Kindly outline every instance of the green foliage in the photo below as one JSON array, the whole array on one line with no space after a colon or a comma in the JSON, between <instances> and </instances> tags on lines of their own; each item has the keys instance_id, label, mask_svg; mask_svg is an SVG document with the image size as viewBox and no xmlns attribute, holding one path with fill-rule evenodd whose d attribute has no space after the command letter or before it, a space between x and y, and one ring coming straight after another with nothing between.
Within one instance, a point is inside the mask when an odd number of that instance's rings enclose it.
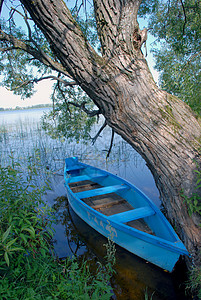
<instances>
[{"instance_id":1,"label":"green foliage","mask_svg":"<svg viewBox=\"0 0 201 300\"><path fill-rule=\"evenodd\" d=\"M197 189L201 188L201 172L199 170L195 170L196 176L197 174L196 188Z\"/></svg>"},{"instance_id":2,"label":"green foliage","mask_svg":"<svg viewBox=\"0 0 201 300\"><path fill-rule=\"evenodd\" d=\"M145 300L153 300L154 291L151 295L149 299L149 295L148 290L146 287L145 292Z\"/></svg>"},{"instance_id":3,"label":"green foliage","mask_svg":"<svg viewBox=\"0 0 201 300\"><path fill-rule=\"evenodd\" d=\"M192 216L193 213L197 213L201 215L201 208L200 201L201 199L199 195L195 193L192 193L194 194L190 197L188 197L183 193L182 192L183 199L184 197L184 202L187 204L188 210L189 215Z\"/></svg>"},{"instance_id":4,"label":"green foliage","mask_svg":"<svg viewBox=\"0 0 201 300\"><path fill-rule=\"evenodd\" d=\"M99 42L97 30L96 21L95 17L93 4L89 2L81 0L82 1L76 1L74 6L71 10L72 15L75 19L76 21L79 25L83 33L86 38L94 48L99 48ZM67 1L67 3L69 2L71 1Z\"/></svg>"},{"instance_id":5,"label":"green foliage","mask_svg":"<svg viewBox=\"0 0 201 300\"><path fill-rule=\"evenodd\" d=\"M195 297L198 297L194 299L201 299L201 266L197 266L199 267L193 267L190 273L189 280L187 283L186 288L186 289L191 291L192 295L195 295Z\"/></svg>"},{"instance_id":6,"label":"green foliage","mask_svg":"<svg viewBox=\"0 0 201 300\"><path fill-rule=\"evenodd\" d=\"M50 211L42 202L41 197L46 187L39 188L33 185L32 184L32 174L33 170L31 167L25 179L19 168L19 164L13 162L12 166L4 167L0 167L1 178L0 181L0 199L1 197L0 208L1 215L0 224L0 256L4 256L5 260L1 261L0 266L4 268L6 263L9 267L11 259L17 255L19 260L23 258L26 253L37 253L38 248L48 250L48 246L47 242L51 235L50 227L44 229L48 219L50 219Z\"/></svg>"},{"instance_id":7,"label":"green foliage","mask_svg":"<svg viewBox=\"0 0 201 300\"><path fill-rule=\"evenodd\" d=\"M138 16L143 18L144 17L147 15L149 15L153 13L157 10L159 3L159 1L157 0L152 0L146 1L148 0L142 0L138 13Z\"/></svg>"},{"instance_id":8,"label":"green foliage","mask_svg":"<svg viewBox=\"0 0 201 300\"><path fill-rule=\"evenodd\" d=\"M46 187L39 188L32 184L32 168L29 167L30 172L26 179L19 164L13 162L12 165L5 167L0 166L0 195L1 199L0 206L0 296L1 299L109 299L112 294L110 285L108 284L112 273L111 258L104 267L100 265L97 269L97 273L92 275L86 262L78 263L78 259L67 259L63 262L56 260L52 254L53 250L51 243L52 232L51 228L52 212L41 199ZM108 256L112 257L114 254L112 246L108 246Z\"/></svg>"},{"instance_id":9,"label":"green foliage","mask_svg":"<svg viewBox=\"0 0 201 300\"><path fill-rule=\"evenodd\" d=\"M34 79L39 78L43 74L48 74L52 71L38 60L32 58L32 55L18 48L15 48L11 51L5 51L1 52L0 61L0 65L1 85L6 87L8 90L12 90L15 95L21 95L22 99L31 97L34 93ZM3 31L7 34L11 35L15 38L19 40L26 41L27 47L31 47L36 53L39 51L36 45L40 45L40 50L49 55L49 57L54 57L47 42L43 34L38 30L35 25L32 29L32 34L31 39L28 38L25 32L21 27L17 27L13 15L10 20L9 24L2 19L0 21L0 26ZM0 47L7 49L8 43L4 41L0 41Z\"/></svg>"},{"instance_id":10,"label":"green foliage","mask_svg":"<svg viewBox=\"0 0 201 300\"><path fill-rule=\"evenodd\" d=\"M200 71L201 55L201 5L200 1L192 0L179 1L177 0L173 0L169 1L155 1L151 2L150 7L147 13L150 13L149 18L149 27L152 28L151 32L158 40L161 44L156 46L153 51L156 61L156 68L160 73L160 85L167 91L177 96L187 103L195 111L199 114L201 114L200 98L201 90L201 75Z\"/></svg>"},{"instance_id":11,"label":"green foliage","mask_svg":"<svg viewBox=\"0 0 201 300\"><path fill-rule=\"evenodd\" d=\"M42 123L43 129L47 131L49 135L53 138L61 138L64 136L71 140L76 140L77 142L81 139L88 140L90 139L89 133L93 124L97 121L95 117L88 118L86 113L80 109L76 108L84 103L86 108L89 110L93 110L94 104L86 94L79 87L73 88L68 87L62 91L59 89L55 91L54 106L54 110L49 113L44 115L42 119ZM67 99L68 100L64 101L63 94L65 94Z\"/></svg>"}]
</instances>

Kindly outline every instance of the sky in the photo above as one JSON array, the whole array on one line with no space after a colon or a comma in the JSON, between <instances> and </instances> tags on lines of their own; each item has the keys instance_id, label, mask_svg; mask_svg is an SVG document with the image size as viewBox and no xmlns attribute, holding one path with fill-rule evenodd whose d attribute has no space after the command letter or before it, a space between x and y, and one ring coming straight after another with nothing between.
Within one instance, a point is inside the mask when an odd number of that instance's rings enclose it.
<instances>
[{"instance_id":1,"label":"sky","mask_svg":"<svg viewBox=\"0 0 201 300\"><path fill-rule=\"evenodd\" d=\"M40 104L47 104L51 103L51 101L50 97L52 90L53 81L47 80L39 82L36 86L35 84L35 89L36 91L34 95L30 98L22 100L20 96L14 95L13 92L9 91L5 88L0 86L0 108L14 108L17 106L21 107L25 107ZM154 62L153 57L150 51L151 46L149 45L154 41L153 37L148 34L147 47L147 52L148 54L146 58L151 71L155 81L158 82L158 73L154 68ZM142 20L140 20L140 27L141 29L145 27L146 26L146 22ZM3 16L7 18L5 11L3 11Z\"/></svg>"},{"instance_id":2,"label":"sky","mask_svg":"<svg viewBox=\"0 0 201 300\"><path fill-rule=\"evenodd\" d=\"M14 108L17 106L21 107L25 107L40 104L47 104L51 103L51 101L50 97L52 89L52 84L54 84L50 81L46 80L37 84L36 89L35 88L36 92L31 98L24 99L23 101L20 96L12 94L14 93L10 91L3 87L0 87L0 108Z\"/></svg>"}]
</instances>

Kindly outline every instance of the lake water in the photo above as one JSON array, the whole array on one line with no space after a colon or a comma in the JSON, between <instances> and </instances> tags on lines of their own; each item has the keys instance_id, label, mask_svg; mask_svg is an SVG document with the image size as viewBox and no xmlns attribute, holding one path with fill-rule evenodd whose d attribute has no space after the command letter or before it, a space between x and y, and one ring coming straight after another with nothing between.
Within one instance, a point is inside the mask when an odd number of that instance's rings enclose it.
<instances>
[{"instance_id":1,"label":"lake water","mask_svg":"<svg viewBox=\"0 0 201 300\"><path fill-rule=\"evenodd\" d=\"M5 163L10 155L14 156L24 164L27 162L27 157L32 155L42 163L42 169L48 169L48 174L52 189L45 196L45 200L57 210L57 222L55 226L55 252L59 257L63 257L77 255L81 258L88 259L91 263L92 267L96 265L97 259L104 262L106 239L100 235L80 219L70 208L65 197L66 193L64 186L63 176L64 158L71 156L77 156L84 162L102 168L122 177L135 185L140 189L158 206L160 206L159 194L154 182L152 175L141 156L124 141L119 136L115 136L113 148L109 158L106 160L107 149L109 148L111 135L111 131L108 127L104 131L102 137L98 138L95 145L80 143L70 143L65 138L53 140L44 133L40 128L39 123L43 112L48 112L49 108L37 109L0 112L0 145L1 163ZM146 289L151 297L153 292L153 300L169 300L186 299L182 289L177 286L182 283L181 274L184 274L179 263L172 275L167 273L117 246L116 249L116 272L111 281L111 285L115 293L114 299L120 299L124 300L129 299L144 300L144 294ZM94 133L98 131L98 127L94 129Z\"/></svg>"},{"instance_id":2,"label":"lake water","mask_svg":"<svg viewBox=\"0 0 201 300\"><path fill-rule=\"evenodd\" d=\"M39 124L42 114L48 112L51 108L42 108L38 109L29 109L10 111L0 112L0 126L1 132L6 131L8 134L7 138L11 136L15 137L16 143L12 140L10 145L10 149L15 150L22 153L26 147L27 153L31 152L32 147L39 147L42 143L48 147L51 147L52 151L44 148L43 150L54 156L53 160L60 159L63 164L65 157L61 155L66 153L67 156L77 156L82 159L83 162L105 169L125 179L134 184L146 194L156 204L160 206L159 194L154 182L152 175L145 162L137 152L117 135L114 137L114 146L110 155L109 159L106 160L106 155L110 144L111 132L110 128L106 128L103 135L97 139L97 141L93 147L91 143L86 145L81 142L79 144L75 143L69 143L65 140L54 140L49 138L43 134L42 140L39 140L37 135ZM7 143L6 151L9 147ZM98 132L98 125L96 129ZM94 136L96 131L94 129ZM22 147L21 151L18 150ZM60 150L60 156L58 153Z\"/></svg>"},{"instance_id":3,"label":"lake water","mask_svg":"<svg viewBox=\"0 0 201 300\"><path fill-rule=\"evenodd\" d=\"M32 123L33 124L39 122L41 117L43 113L50 111L50 108L40 108L36 109L27 109L8 111L0 111L0 126L4 125L8 127L10 127L21 124L21 123L28 124Z\"/></svg>"}]
</instances>

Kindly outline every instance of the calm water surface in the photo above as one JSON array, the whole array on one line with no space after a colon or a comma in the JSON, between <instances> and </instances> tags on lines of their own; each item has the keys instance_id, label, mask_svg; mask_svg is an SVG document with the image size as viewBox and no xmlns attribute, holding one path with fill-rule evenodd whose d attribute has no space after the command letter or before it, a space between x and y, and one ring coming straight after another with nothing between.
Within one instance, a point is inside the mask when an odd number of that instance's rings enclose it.
<instances>
[{"instance_id":1,"label":"calm water surface","mask_svg":"<svg viewBox=\"0 0 201 300\"><path fill-rule=\"evenodd\" d=\"M30 123L28 124L32 123L39 122L43 112L47 112L50 111L50 108L39 108L35 109L27 109L8 111L0 111L0 125L11 126L18 124L21 122L25 123L23 124Z\"/></svg>"},{"instance_id":2,"label":"calm water surface","mask_svg":"<svg viewBox=\"0 0 201 300\"><path fill-rule=\"evenodd\" d=\"M115 137L113 150L108 160L106 160L106 151L109 147L111 135L111 131L109 128L105 130L103 137L98 139L95 145L80 143L70 143L64 139L62 140L53 140L40 131L32 131L38 126L43 111L48 112L49 108L0 112L1 144L0 152L1 158L5 160L9 153L17 151L21 153L17 156L20 160L23 153L31 153L37 150L45 162L46 166L50 171L51 175L50 179L52 189L45 196L46 201L57 210L57 222L55 225L55 252L60 257L78 255L80 259L84 258L91 262L91 269L96 268L97 260L104 263L104 257L106 253L104 244L108 241L95 231L84 222L71 210L65 197L66 193L64 186L63 175L64 158L70 156L77 156L84 162L104 169L110 172L122 177L135 185L145 193L156 205L160 207L160 203L159 194L154 182L152 175L141 156L118 136ZM181 275L185 274L181 263L179 262L172 275L162 270L126 251L120 247L116 246L116 264L115 268L116 272L111 281L111 285L115 294L113 299L120 299L124 300L131 299L141 300L145 299L145 290L147 290L150 298L153 293L153 300L182 300L187 299L184 294Z\"/></svg>"}]
</instances>

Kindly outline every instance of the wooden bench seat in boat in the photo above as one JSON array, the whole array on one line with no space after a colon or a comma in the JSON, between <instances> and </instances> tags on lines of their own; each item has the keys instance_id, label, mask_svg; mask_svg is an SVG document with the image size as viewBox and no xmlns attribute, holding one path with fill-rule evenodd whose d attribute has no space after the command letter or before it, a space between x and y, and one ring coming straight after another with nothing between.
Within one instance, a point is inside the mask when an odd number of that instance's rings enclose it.
<instances>
[{"instance_id":1,"label":"wooden bench seat in boat","mask_svg":"<svg viewBox=\"0 0 201 300\"><path fill-rule=\"evenodd\" d=\"M83 166L79 166L75 165L76 166L71 166L68 168L66 168L66 172L68 172L78 170L84 169L87 167Z\"/></svg>"},{"instance_id":2,"label":"wooden bench seat in boat","mask_svg":"<svg viewBox=\"0 0 201 300\"><path fill-rule=\"evenodd\" d=\"M125 185L121 184L123 185L118 185L108 186L100 188L87 191L86 191L75 193L75 196L79 198L80 199L92 197L100 195L103 195L120 191L120 190L124 190L129 189L129 187Z\"/></svg>"},{"instance_id":3,"label":"wooden bench seat in boat","mask_svg":"<svg viewBox=\"0 0 201 300\"><path fill-rule=\"evenodd\" d=\"M84 181L72 183L69 184L69 186L73 193L76 193L90 190L97 189L103 187L99 184L94 182L92 182L88 180L84 180Z\"/></svg>"},{"instance_id":4,"label":"wooden bench seat in boat","mask_svg":"<svg viewBox=\"0 0 201 300\"><path fill-rule=\"evenodd\" d=\"M92 180L94 181L105 178L106 177L108 176L106 175L101 175L92 177L88 175L82 175L78 176L75 176L70 178L69 185L72 183L79 182L87 180L93 181Z\"/></svg>"},{"instance_id":5,"label":"wooden bench seat in boat","mask_svg":"<svg viewBox=\"0 0 201 300\"><path fill-rule=\"evenodd\" d=\"M116 214L113 215L108 217L108 219L114 221L122 223L126 223L134 220L147 217L155 214L155 211L149 206L145 206L147 207L143 207L134 209L124 212Z\"/></svg>"},{"instance_id":6,"label":"wooden bench seat in boat","mask_svg":"<svg viewBox=\"0 0 201 300\"><path fill-rule=\"evenodd\" d=\"M91 205L92 208L96 210L102 209L108 207L115 206L113 205L118 205L123 203L127 203L125 199L121 198L122 199L114 199L108 200L104 203L95 204Z\"/></svg>"}]
</instances>

